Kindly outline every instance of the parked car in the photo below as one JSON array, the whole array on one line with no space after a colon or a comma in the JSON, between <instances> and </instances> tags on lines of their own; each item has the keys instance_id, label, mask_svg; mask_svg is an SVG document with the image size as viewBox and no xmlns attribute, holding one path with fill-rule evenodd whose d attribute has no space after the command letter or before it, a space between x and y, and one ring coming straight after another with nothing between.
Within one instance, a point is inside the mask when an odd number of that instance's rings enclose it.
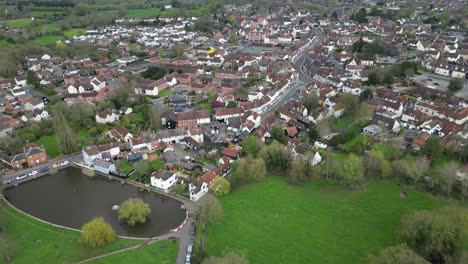
<instances>
[{"instance_id":1,"label":"parked car","mask_svg":"<svg viewBox=\"0 0 468 264\"><path fill-rule=\"evenodd\" d=\"M189 244L187 248L187 254L191 254L192 253L193 245L194 244Z\"/></svg>"},{"instance_id":2,"label":"parked car","mask_svg":"<svg viewBox=\"0 0 468 264\"><path fill-rule=\"evenodd\" d=\"M69 161L66 160L61 163L60 164L61 166L65 166L69 164Z\"/></svg>"},{"instance_id":3,"label":"parked car","mask_svg":"<svg viewBox=\"0 0 468 264\"><path fill-rule=\"evenodd\" d=\"M47 172L49 169L49 167L45 167L39 170L41 171L38 172L42 173Z\"/></svg>"},{"instance_id":4,"label":"parked car","mask_svg":"<svg viewBox=\"0 0 468 264\"><path fill-rule=\"evenodd\" d=\"M34 170L35 171L31 171L29 174L29 176L33 176L37 174L38 174L38 172Z\"/></svg>"},{"instance_id":5,"label":"parked car","mask_svg":"<svg viewBox=\"0 0 468 264\"><path fill-rule=\"evenodd\" d=\"M10 179L6 180L5 181L4 179L3 184L9 184L13 181Z\"/></svg>"},{"instance_id":6,"label":"parked car","mask_svg":"<svg viewBox=\"0 0 468 264\"><path fill-rule=\"evenodd\" d=\"M60 167L60 164L55 164L51 167L56 168Z\"/></svg>"},{"instance_id":7,"label":"parked car","mask_svg":"<svg viewBox=\"0 0 468 264\"><path fill-rule=\"evenodd\" d=\"M185 263L186 261L186 263L190 263L191 254L187 254L186 257Z\"/></svg>"},{"instance_id":8,"label":"parked car","mask_svg":"<svg viewBox=\"0 0 468 264\"><path fill-rule=\"evenodd\" d=\"M190 229L190 234L193 235L195 234L195 227L196 223L194 222L192 222Z\"/></svg>"},{"instance_id":9,"label":"parked car","mask_svg":"<svg viewBox=\"0 0 468 264\"><path fill-rule=\"evenodd\" d=\"M25 174L21 175L16 177L17 180L21 180L27 177L27 175Z\"/></svg>"}]
</instances>

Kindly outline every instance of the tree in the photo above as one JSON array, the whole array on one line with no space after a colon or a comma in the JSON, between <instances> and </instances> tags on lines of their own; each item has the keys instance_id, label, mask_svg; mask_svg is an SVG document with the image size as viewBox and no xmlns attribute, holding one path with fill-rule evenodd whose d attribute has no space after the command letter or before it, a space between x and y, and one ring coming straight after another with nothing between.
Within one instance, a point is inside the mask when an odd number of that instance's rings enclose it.
<instances>
[{"instance_id":1,"label":"tree","mask_svg":"<svg viewBox=\"0 0 468 264\"><path fill-rule=\"evenodd\" d=\"M384 178L389 176L391 172L391 168L390 164L385 158L383 153L381 152L375 151L371 151L369 155L370 156L365 157L363 161L364 170L367 176L370 177L380 177Z\"/></svg>"},{"instance_id":2,"label":"tree","mask_svg":"<svg viewBox=\"0 0 468 264\"><path fill-rule=\"evenodd\" d=\"M40 80L36 73L37 72L31 71L33 70L28 70L27 73L27 82L29 85L33 85L36 89L37 88L40 86Z\"/></svg>"},{"instance_id":3,"label":"tree","mask_svg":"<svg viewBox=\"0 0 468 264\"><path fill-rule=\"evenodd\" d=\"M357 95L346 93L341 93L340 96L341 103L343 104L346 109L345 110L345 115L348 116L352 116L356 114L357 114L360 105L359 103L359 99Z\"/></svg>"},{"instance_id":4,"label":"tree","mask_svg":"<svg viewBox=\"0 0 468 264\"><path fill-rule=\"evenodd\" d=\"M468 191L468 165L464 165L460 175L460 179L459 180L460 184L461 196L461 201L463 202L466 195Z\"/></svg>"},{"instance_id":5,"label":"tree","mask_svg":"<svg viewBox=\"0 0 468 264\"><path fill-rule=\"evenodd\" d=\"M161 79L163 77L167 74L167 70L164 68L157 66L149 66L147 70L141 73L141 76L144 78L155 80Z\"/></svg>"},{"instance_id":6,"label":"tree","mask_svg":"<svg viewBox=\"0 0 468 264\"><path fill-rule=\"evenodd\" d=\"M446 195L449 196L453 188L453 184L457 181L457 174L459 167L460 167L458 163L454 161L450 161L445 165L441 171L442 181L444 183L445 187Z\"/></svg>"},{"instance_id":7,"label":"tree","mask_svg":"<svg viewBox=\"0 0 468 264\"><path fill-rule=\"evenodd\" d=\"M376 85L380 83L381 81L380 75L376 72L371 72L370 74L369 72L368 79L368 83L372 85Z\"/></svg>"},{"instance_id":8,"label":"tree","mask_svg":"<svg viewBox=\"0 0 468 264\"><path fill-rule=\"evenodd\" d=\"M307 135L308 133L309 142L314 143L318 138L319 140L319 134L317 130L316 131L315 127L309 127L308 131Z\"/></svg>"},{"instance_id":9,"label":"tree","mask_svg":"<svg viewBox=\"0 0 468 264\"><path fill-rule=\"evenodd\" d=\"M88 247L95 248L102 247L111 243L115 240L116 236L115 232L109 224L101 217L95 217L91 221L87 223L82 226L81 239L82 244Z\"/></svg>"},{"instance_id":10,"label":"tree","mask_svg":"<svg viewBox=\"0 0 468 264\"><path fill-rule=\"evenodd\" d=\"M128 100L130 95L134 94L134 88L129 85L112 90L112 91L110 95L110 100L117 109L121 108L123 106L127 106L128 104Z\"/></svg>"},{"instance_id":11,"label":"tree","mask_svg":"<svg viewBox=\"0 0 468 264\"><path fill-rule=\"evenodd\" d=\"M172 56L175 57L181 57L184 53L185 49L185 45L183 44L176 44L171 47Z\"/></svg>"},{"instance_id":12,"label":"tree","mask_svg":"<svg viewBox=\"0 0 468 264\"><path fill-rule=\"evenodd\" d=\"M202 264L248 264L249 262L245 256L232 251L229 251L225 256L221 257L217 257L211 256L203 260Z\"/></svg>"},{"instance_id":13,"label":"tree","mask_svg":"<svg viewBox=\"0 0 468 264\"><path fill-rule=\"evenodd\" d=\"M154 131L157 131L161 129L161 117L160 113L157 108L153 105L152 104L148 104L147 110L147 114L149 123L149 127Z\"/></svg>"},{"instance_id":14,"label":"tree","mask_svg":"<svg viewBox=\"0 0 468 264\"><path fill-rule=\"evenodd\" d=\"M130 226L134 226L137 224L144 224L151 213L151 209L147 203L140 199L136 198L130 198L122 204L118 211L118 215L119 221L127 223Z\"/></svg>"},{"instance_id":15,"label":"tree","mask_svg":"<svg viewBox=\"0 0 468 264\"><path fill-rule=\"evenodd\" d=\"M404 242L405 242L420 255L432 263L447 263L459 252L458 244L460 229L458 225L453 223L450 217L444 214L426 211L419 211L407 216L403 218L401 226L401 234Z\"/></svg>"},{"instance_id":16,"label":"tree","mask_svg":"<svg viewBox=\"0 0 468 264\"><path fill-rule=\"evenodd\" d=\"M227 108L236 108L237 106L237 104L233 101L232 101L228 103L226 107Z\"/></svg>"},{"instance_id":17,"label":"tree","mask_svg":"<svg viewBox=\"0 0 468 264\"><path fill-rule=\"evenodd\" d=\"M338 172L339 177L342 179L345 184L352 188L357 187L363 184L364 180L364 172L362 164L362 158L354 154L350 154L342 163L341 168Z\"/></svg>"},{"instance_id":18,"label":"tree","mask_svg":"<svg viewBox=\"0 0 468 264\"><path fill-rule=\"evenodd\" d=\"M199 214L199 220L204 224L214 223L220 221L223 217L223 209L221 205L221 204L217 198L210 194L206 194L200 199Z\"/></svg>"},{"instance_id":19,"label":"tree","mask_svg":"<svg viewBox=\"0 0 468 264\"><path fill-rule=\"evenodd\" d=\"M359 96L359 101L361 102L366 101L373 98L373 94L371 90L369 89L365 89Z\"/></svg>"},{"instance_id":20,"label":"tree","mask_svg":"<svg viewBox=\"0 0 468 264\"><path fill-rule=\"evenodd\" d=\"M306 96L304 106L305 104L306 109L307 109L309 114L318 107L319 103L319 99L315 92L311 92Z\"/></svg>"},{"instance_id":21,"label":"tree","mask_svg":"<svg viewBox=\"0 0 468 264\"><path fill-rule=\"evenodd\" d=\"M263 144L258 137L251 135L249 135L241 142L242 150L245 154L250 155L251 155L254 157L256 157L258 153L259 153L263 146Z\"/></svg>"},{"instance_id":22,"label":"tree","mask_svg":"<svg viewBox=\"0 0 468 264\"><path fill-rule=\"evenodd\" d=\"M442 146L440 137L433 135L426 140L426 141L425 145L421 148L421 153L427 155L431 160L433 162L441 158L441 157L443 153L443 146Z\"/></svg>"},{"instance_id":23,"label":"tree","mask_svg":"<svg viewBox=\"0 0 468 264\"><path fill-rule=\"evenodd\" d=\"M225 178L218 176L216 176L213 181L212 190L213 194L214 194L217 196L223 196L229 193L230 191L230 183Z\"/></svg>"},{"instance_id":24,"label":"tree","mask_svg":"<svg viewBox=\"0 0 468 264\"><path fill-rule=\"evenodd\" d=\"M276 125L273 125L271 128L272 135L271 133L272 138L283 144L286 144L288 140L286 135L284 129Z\"/></svg>"},{"instance_id":25,"label":"tree","mask_svg":"<svg viewBox=\"0 0 468 264\"><path fill-rule=\"evenodd\" d=\"M389 85L393 84L394 80L394 76L391 70L387 70L387 72L386 70L383 76L382 82L388 85Z\"/></svg>"},{"instance_id":26,"label":"tree","mask_svg":"<svg viewBox=\"0 0 468 264\"><path fill-rule=\"evenodd\" d=\"M259 155L265 162L271 170L272 169L280 169L284 170L288 168L291 158L290 152L285 146L281 144L276 141L274 141L269 145L268 145L262 149Z\"/></svg>"},{"instance_id":27,"label":"tree","mask_svg":"<svg viewBox=\"0 0 468 264\"><path fill-rule=\"evenodd\" d=\"M246 183L254 181L258 181L264 179L267 173L265 162L262 158L256 158L248 157L239 160L233 164L232 172L233 170L233 178L234 180L242 183Z\"/></svg>"},{"instance_id":28,"label":"tree","mask_svg":"<svg viewBox=\"0 0 468 264\"><path fill-rule=\"evenodd\" d=\"M421 177L429 167L429 165L430 165L428 160L425 156L421 156L420 158L419 156L415 162L408 161L408 163L406 167L407 171L406 170L407 175L413 179L414 183L417 183L420 179Z\"/></svg>"},{"instance_id":29,"label":"tree","mask_svg":"<svg viewBox=\"0 0 468 264\"><path fill-rule=\"evenodd\" d=\"M458 91L462 89L464 85L464 80L461 78L452 78L449 83L448 88L450 91L454 92Z\"/></svg>"},{"instance_id":30,"label":"tree","mask_svg":"<svg viewBox=\"0 0 468 264\"><path fill-rule=\"evenodd\" d=\"M77 150L78 145L76 143L74 134L62 113L56 109L54 109L53 114L54 117L52 121L60 148L61 152L64 154L68 154L72 153Z\"/></svg>"},{"instance_id":31,"label":"tree","mask_svg":"<svg viewBox=\"0 0 468 264\"><path fill-rule=\"evenodd\" d=\"M393 246L385 248L386 249L381 250L377 256L370 255L368 264L431 264L404 244L401 245Z\"/></svg>"}]
</instances>

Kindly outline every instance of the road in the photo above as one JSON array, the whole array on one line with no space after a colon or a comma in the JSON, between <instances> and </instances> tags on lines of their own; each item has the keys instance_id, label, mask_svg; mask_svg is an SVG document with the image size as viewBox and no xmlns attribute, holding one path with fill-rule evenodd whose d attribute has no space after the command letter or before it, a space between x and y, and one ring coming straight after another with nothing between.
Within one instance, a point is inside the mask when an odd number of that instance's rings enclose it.
<instances>
[{"instance_id":1,"label":"road","mask_svg":"<svg viewBox=\"0 0 468 264\"><path fill-rule=\"evenodd\" d=\"M308 81L309 77L303 73L302 68L304 61L305 55L309 50L313 48L320 43L321 39L320 35L316 35L309 43L299 50L297 55L293 56L293 61L296 72L298 75L296 79L294 84L287 88L279 98L265 111L261 114L262 118L265 118L272 113L276 111L283 105L292 98L297 96L297 94L305 85Z\"/></svg>"},{"instance_id":2,"label":"road","mask_svg":"<svg viewBox=\"0 0 468 264\"><path fill-rule=\"evenodd\" d=\"M83 161L83 157L81 152L64 157L58 158L51 160L46 163L42 164L29 168L23 169L25 170L20 170L12 174L4 175L0 175L0 180L3 182L10 180L11 180L12 183L10 185L18 184L33 179L37 178L41 176L47 175L47 173L39 174L41 173L39 173L34 176L29 176L23 180L17 181L16 178L17 177L24 174L29 175L30 171L35 171L39 172L42 168L50 167L51 169L54 164L65 162L63 161L67 160L70 163L66 166L69 166L76 162L80 162Z\"/></svg>"}]
</instances>

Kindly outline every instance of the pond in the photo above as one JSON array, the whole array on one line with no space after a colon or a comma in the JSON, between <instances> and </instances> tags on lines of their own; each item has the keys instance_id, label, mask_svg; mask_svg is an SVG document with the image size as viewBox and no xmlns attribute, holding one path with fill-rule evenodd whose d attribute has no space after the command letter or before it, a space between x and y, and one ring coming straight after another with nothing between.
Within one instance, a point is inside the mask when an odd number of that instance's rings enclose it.
<instances>
[{"instance_id":1,"label":"pond","mask_svg":"<svg viewBox=\"0 0 468 264\"><path fill-rule=\"evenodd\" d=\"M97 216L102 216L114 229L118 235L125 236L147 238L166 234L172 229L177 227L184 221L186 214L181 208L180 202L163 195L151 192L141 191L136 187L103 177L98 175L92 178L84 175L79 168L70 167L55 174L41 177L35 180L5 190L4 194L10 203L19 209L31 215L54 224L81 230L82 225ZM131 227L118 221L117 212L112 210L113 205L118 205L130 198L140 198L150 205L152 211L148 221L144 224Z\"/></svg>"}]
</instances>

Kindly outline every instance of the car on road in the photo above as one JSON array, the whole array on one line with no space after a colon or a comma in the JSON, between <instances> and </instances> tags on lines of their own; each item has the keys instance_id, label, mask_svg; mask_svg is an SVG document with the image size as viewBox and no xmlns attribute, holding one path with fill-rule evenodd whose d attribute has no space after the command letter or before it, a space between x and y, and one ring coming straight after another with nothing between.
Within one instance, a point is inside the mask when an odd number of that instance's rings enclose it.
<instances>
[{"instance_id":1,"label":"car on road","mask_svg":"<svg viewBox=\"0 0 468 264\"><path fill-rule=\"evenodd\" d=\"M56 168L60 167L60 164L52 164L54 165L51 167Z\"/></svg>"},{"instance_id":2,"label":"car on road","mask_svg":"<svg viewBox=\"0 0 468 264\"><path fill-rule=\"evenodd\" d=\"M195 233L195 227L196 223L194 222L191 223L190 231L190 235L194 235Z\"/></svg>"},{"instance_id":3,"label":"car on road","mask_svg":"<svg viewBox=\"0 0 468 264\"><path fill-rule=\"evenodd\" d=\"M21 180L27 177L27 174L22 174L24 175L17 176L16 179L17 180Z\"/></svg>"},{"instance_id":4,"label":"car on road","mask_svg":"<svg viewBox=\"0 0 468 264\"><path fill-rule=\"evenodd\" d=\"M434 86L439 86L440 84L436 82L432 84L436 85Z\"/></svg>"},{"instance_id":5,"label":"car on road","mask_svg":"<svg viewBox=\"0 0 468 264\"><path fill-rule=\"evenodd\" d=\"M13 181L10 179L6 180L5 181L4 179L3 184L9 184Z\"/></svg>"},{"instance_id":6,"label":"car on road","mask_svg":"<svg viewBox=\"0 0 468 264\"><path fill-rule=\"evenodd\" d=\"M194 244L189 244L187 248L187 254L191 254L192 253L193 245Z\"/></svg>"},{"instance_id":7,"label":"car on road","mask_svg":"<svg viewBox=\"0 0 468 264\"><path fill-rule=\"evenodd\" d=\"M427 81L432 81L434 79L428 78Z\"/></svg>"},{"instance_id":8,"label":"car on road","mask_svg":"<svg viewBox=\"0 0 468 264\"><path fill-rule=\"evenodd\" d=\"M39 170L41 171L38 172L43 173L49 171L49 167L45 167Z\"/></svg>"},{"instance_id":9,"label":"car on road","mask_svg":"<svg viewBox=\"0 0 468 264\"><path fill-rule=\"evenodd\" d=\"M61 163L60 162L60 166L65 166L69 164L69 161L66 160Z\"/></svg>"},{"instance_id":10,"label":"car on road","mask_svg":"<svg viewBox=\"0 0 468 264\"><path fill-rule=\"evenodd\" d=\"M192 254L187 254L186 256L185 263L190 263L191 255Z\"/></svg>"},{"instance_id":11,"label":"car on road","mask_svg":"<svg viewBox=\"0 0 468 264\"><path fill-rule=\"evenodd\" d=\"M36 176L34 175L38 174L38 172L34 170L35 171L31 171L29 174L29 176Z\"/></svg>"}]
</instances>

